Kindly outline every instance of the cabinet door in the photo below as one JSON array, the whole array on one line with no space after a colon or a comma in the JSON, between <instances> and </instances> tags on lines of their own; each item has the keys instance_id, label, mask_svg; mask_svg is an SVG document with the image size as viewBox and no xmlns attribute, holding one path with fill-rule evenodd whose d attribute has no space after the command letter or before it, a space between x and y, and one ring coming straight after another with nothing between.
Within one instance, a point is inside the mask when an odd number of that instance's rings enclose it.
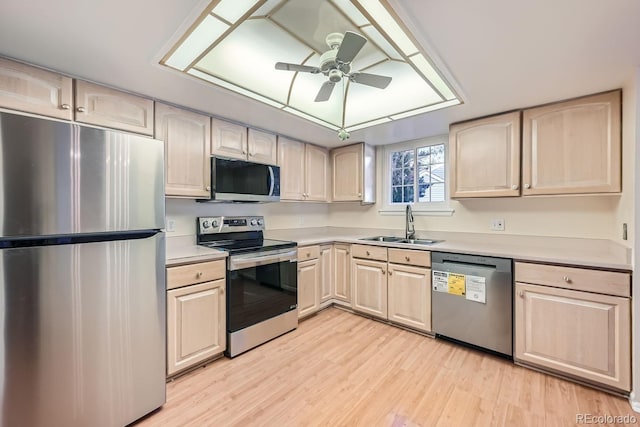
<instances>
[{"instance_id":1,"label":"cabinet door","mask_svg":"<svg viewBox=\"0 0 640 427\"><path fill-rule=\"evenodd\" d=\"M280 196L281 200L303 200L305 192L304 176L305 150L305 144L284 138L279 138L278 143L278 166L280 166Z\"/></svg>"},{"instance_id":2,"label":"cabinet door","mask_svg":"<svg viewBox=\"0 0 640 427\"><path fill-rule=\"evenodd\" d=\"M333 258L334 262L333 263L333 297L338 300L349 303L351 302L351 262L350 245L334 244Z\"/></svg>"},{"instance_id":3,"label":"cabinet door","mask_svg":"<svg viewBox=\"0 0 640 427\"><path fill-rule=\"evenodd\" d=\"M154 127L153 120L154 105L152 100L144 98L80 80L76 80L75 111L75 120L79 122L153 136Z\"/></svg>"},{"instance_id":4,"label":"cabinet door","mask_svg":"<svg viewBox=\"0 0 640 427\"><path fill-rule=\"evenodd\" d=\"M362 201L363 175L363 144L354 145L335 149L331 151L333 176L332 185L332 201Z\"/></svg>"},{"instance_id":5,"label":"cabinet door","mask_svg":"<svg viewBox=\"0 0 640 427\"><path fill-rule=\"evenodd\" d=\"M301 262L298 265L298 317L301 318L316 312L319 306L319 293L318 288L320 281L320 275L319 260L317 259Z\"/></svg>"},{"instance_id":6,"label":"cabinet door","mask_svg":"<svg viewBox=\"0 0 640 427\"><path fill-rule=\"evenodd\" d=\"M619 90L607 93L525 110L523 118L523 195L586 193L605 193L621 191L621 95Z\"/></svg>"},{"instance_id":7,"label":"cabinet door","mask_svg":"<svg viewBox=\"0 0 640 427\"><path fill-rule=\"evenodd\" d=\"M518 196L520 192L520 111L496 116L450 126L449 140L450 160L450 185L452 198Z\"/></svg>"},{"instance_id":8,"label":"cabinet door","mask_svg":"<svg viewBox=\"0 0 640 427\"><path fill-rule=\"evenodd\" d=\"M185 369L211 357L222 353L226 347L225 306L226 306L224 293L225 285L225 279L174 289L167 292L167 352L167 374L171 375L181 370Z\"/></svg>"},{"instance_id":9,"label":"cabinet door","mask_svg":"<svg viewBox=\"0 0 640 427\"><path fill-rule=\"evenodd\" d=\"M73 115L72 79L58 74L20 63L0 58L0 107L28 112L62 119L71 120Z\"/></svg>"},{"instance_id":10,"label":"cabinet door","mask_svg":"<svg viewBox=\"0 0 640 427\"><path fill-rule=\"evenodd\" d=\"M209 117L162 104L157 103L155 114L155 138L165 141L165 192L167 196L206 198L210 196L210 121Z\"/></svg>"},{"instance_id":11,"label":"cabinet door","mask_svg":"<svg viewBox=\"0 0 640 427\"><path fill-rule=\"evenodd\" d=\"M373 261L353 258L351 263L352 291L352 308L357 311L365 313L380 318L387 319L387 262Z\"/></svg>"},{"instance_id":12,"label":"cabinet door","mask_svg":"<svg viewBox=\"0 0 640 427\"><path fill-rule=\"evenodd\" d=\"M388 264L388 320L423 331L431 331L431 270L426 268L394 264Z\"/></svg>"},{"instance_id":13,"label":"cabinet door","mask_svg":"<svg viewBox=\"0 0 640 427\"><path fill-rule=\"evenodd\" d=\"M305 188L306 200L321 201L328 201L329 176L329 155L326 149L309 144L307 144L305 150Z\"/></svg>"},{"instance_id":14,"label":"cabinet door","mask_svg":"<svg viewBox=\"0 0 640 427\"><path fill-rule=\"evenodd\" d=\"M248 160L255 162L275 165L277 164L276 147L276 143L277 139L276 135L259 131L249 128L248 131Z\"/></svg>"},{"instance_id":15,"label":"cabinet door","mask_svg":"<svg viewBox=\"0 0 640 427\"><path fill-rule=\"evenodd\" d=\"M220 120L212 119L212 142L211 151L213 155L244 160L247 160L247 128L243 126Z\"/></svg>"},{"instance_id":16,"label":"cabinet door","mask_svg":"<svg viewBox=\"0 0 640 427\"><path fill-rule=\"evenodd\" d=\"M331 245L320 246L320 282L319 286L320 294L320 304L324 303L330 300L333 295L332 291L333 287L333 246Z\"/></svg>"},{"instance_id":17,"label":"cabinet door","mask_svg":"<svg viewBox=\"0 0 640 427\"><path fill-rule=\"evenodd\" d=\"M630 391L630 299L521 283L516 283L515 308L515 358L524 362L551 369L590 381L626 391Z\"/></svg>"}]
</instances>

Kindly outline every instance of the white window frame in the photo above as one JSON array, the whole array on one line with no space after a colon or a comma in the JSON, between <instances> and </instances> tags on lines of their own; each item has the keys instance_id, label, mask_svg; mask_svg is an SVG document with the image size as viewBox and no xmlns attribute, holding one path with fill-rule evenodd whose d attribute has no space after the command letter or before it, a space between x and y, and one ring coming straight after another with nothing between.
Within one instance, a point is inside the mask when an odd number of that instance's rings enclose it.
<instances>
[{"instance_id":1,"label":"white window frame","mask_svg":"<svg viewBox=\"0 0 640 427\"><path fill-rule=\"evenodd\" d=\"M404 215L406 207L406 203L391 203L391 166L390 157L393 152L413 149L414 150L421 147L444 144L445 148L445 158L444 162L445 174L445 200L442 202L417 202L411 203L413 215L447 216L451 216L454 212L450 205L449 190L449 155L448 134L426 138L383 146L381 151L382 157L381 168L382 186L382 207L378 212L383 215Z\"/></svg>"}]
</instances>

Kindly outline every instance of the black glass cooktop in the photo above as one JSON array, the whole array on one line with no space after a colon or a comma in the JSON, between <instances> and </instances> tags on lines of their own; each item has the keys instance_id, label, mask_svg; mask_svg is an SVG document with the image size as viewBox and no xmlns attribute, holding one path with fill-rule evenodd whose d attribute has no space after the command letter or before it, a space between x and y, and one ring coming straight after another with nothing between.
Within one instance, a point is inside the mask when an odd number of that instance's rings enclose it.
<instances>
[{"instance_id":1,"label":"black glass cooktop","mask_svg":"<svg viewBox=\"0 0 640 427\"><path fill-rule=\"evenodd\" d=\"M207 247L226 251L234 254L248 252L258 252L296 247L298 245L294 242L269 239L253 239L249 240L221 240L206 242L200 242L199 244Z\"/></svg>"}]
</instances>

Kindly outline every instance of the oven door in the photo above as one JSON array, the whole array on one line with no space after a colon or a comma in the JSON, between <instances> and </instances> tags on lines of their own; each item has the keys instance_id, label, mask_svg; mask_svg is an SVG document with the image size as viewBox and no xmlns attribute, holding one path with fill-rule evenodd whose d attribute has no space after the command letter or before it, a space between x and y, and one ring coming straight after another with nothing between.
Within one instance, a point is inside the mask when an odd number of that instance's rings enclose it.
<instances>
[{"instance_id":1,"label":"oven door","mask_svg":"<svg viewBox=\"0 0 640 427\"><path fill-rule=\"evenodd\" d=\"M227 285L227 329L229 333L235 332L297 308L297 247L262 252L258 252L233 255L228 258Z\"/></svg>"}]
</instances>

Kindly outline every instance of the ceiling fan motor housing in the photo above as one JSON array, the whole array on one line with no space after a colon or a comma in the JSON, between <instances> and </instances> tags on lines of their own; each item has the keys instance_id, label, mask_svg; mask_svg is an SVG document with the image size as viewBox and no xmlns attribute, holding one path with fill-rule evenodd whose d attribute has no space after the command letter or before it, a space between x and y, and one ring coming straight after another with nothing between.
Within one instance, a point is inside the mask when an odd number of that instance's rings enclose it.
<instances>
[{"instance_id":1,"label":"ceiling fan motor housing","mask_svg":"<svg viewBox=\"0 0 640 427\"><path fill-rule=\"evenodd\" d=\"M331 69L328 74L329 80L330 81L334 83L340 82L342 78L342 73L337 69Z\"/></svg>"}]
</instances>

